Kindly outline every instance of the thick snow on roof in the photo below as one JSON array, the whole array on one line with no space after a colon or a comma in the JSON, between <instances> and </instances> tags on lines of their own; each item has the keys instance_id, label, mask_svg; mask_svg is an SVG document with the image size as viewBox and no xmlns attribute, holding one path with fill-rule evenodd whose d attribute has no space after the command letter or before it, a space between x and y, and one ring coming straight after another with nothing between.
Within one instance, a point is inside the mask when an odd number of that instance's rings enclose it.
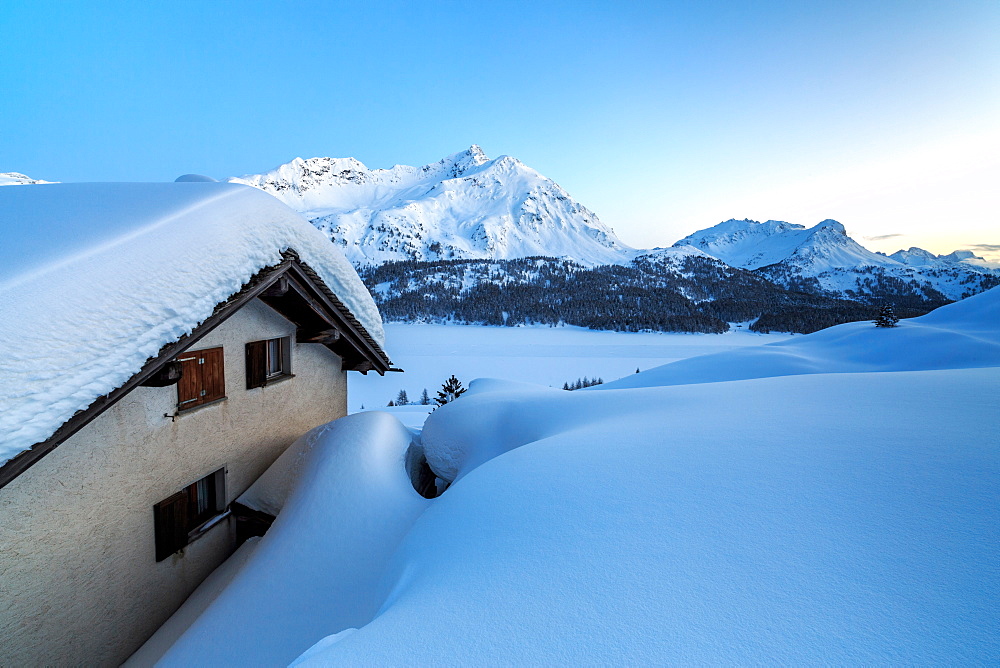
<instances>
[{"instance_id":1,"label":"thick snow on roof","mask_svg":"<svg viewBox=\"0 0 1000 668\"><path fill-rule=\"evenodd\" d=\"M369 293L345 258L322 233L273 197L250 187L221 183L39 184L0 189L0 332L0 463L48 437L77 411L124 383L166 344L182 337L211 315L216 305L235 293L260 269L280 262L283 250L292 249L319 275L381 346L384 338L380 317Z\"/></svg>"}]
</instances>

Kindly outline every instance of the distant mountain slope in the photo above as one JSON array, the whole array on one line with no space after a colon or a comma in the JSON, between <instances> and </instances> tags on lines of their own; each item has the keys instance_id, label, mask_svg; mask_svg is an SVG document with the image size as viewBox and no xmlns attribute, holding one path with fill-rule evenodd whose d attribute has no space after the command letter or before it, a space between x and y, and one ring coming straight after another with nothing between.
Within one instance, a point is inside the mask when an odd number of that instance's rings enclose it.
<instances>
[{"instance_id":1,"label":"distant mountain slope","mask_svg":"<svg viewBox=\"0 0 1000 668\"><path fill-rule=\"evenodd\" d=\"M21 185L40 184L53 183L51 182L42 180L34 179L18 172L7 172L5 173L0 173L0 186L13 185Z\"/></svg>"},{"instance_id":2,"label":"distant mountain slope","mask_svg":"<svg viewBox=\"0 0 1000 668\"><path fill-rule=\"evenodd\" d=\"M914 248L888 256L870 251L853 240L839 222L827 219L811 228L785 222L771 220L764 222L732 219L682 238L674 246L693 246L736 267L753 270L786 287L827 295L870 301L874 300L939 302L964 298L1000 284L1000 274L980 264L981 260L967 251L958 251L946 256L939 256Z\"/></svg>"},{"instance_id":3,"label":"distant mountain slope","mask_svg":"<svg viewBox=\"0 0 1000 668\"><path fill-rule=\"evenodd\" d=\"M877 308L857 302L789 291L750 271L734 268L691 247L663 249L640 255L628 264L588 267L566 260L540 257L511 260L448 260L429 262L395 262L362 267L359 271L386 320L408 322L448 322L491 325L566 324L606 330L633 331L725 332L732 322L752 322L750 330L810 332L839 323L874 318ZM925 313L927 308L916 310L900 309L899 315L910 316Z\"/></svg>"},{"instance_id":4,"label":"distant mountain slope","mask_svg":"<svg viewBox=\"0 0 1000 668\"><path fill-rule=\"evenodd\" d=\"M267 173L228 179L264 190L305 215L343 249L348 257L376 287L383 315L392 320L449 320L514 324L520 322L571 322L594 327L713 331L730 322L754 319L757 330L808 331L848 319L869 317L869 309L844 305L844 298L868 306L888 302L912 316L1000 284L1000 273L965 251L939 257L916 248L889 256L868 250L851 238L841 223L828 219L811 228L780 221L729 220L691 235L667 249L637 250L624 245L595 215L549 179L509 155L491 160L476 146L423 167L400 166L371 170L354 158L298 158ZM769 296L748 283L744 270L771 284ZM719 287L717 278L724 275L738 284L728 291ZM724 299L749 300L745 309L731 307Z\"/></svg>"},{"instance_id":5,"label":"distant mountain slope","mask_svg":"<svg viewBox=\"0 0 1000 668\"><path fill-rule=\"evenodd\" d=\"M813 274L834 268L854 267L870 265L881 266L899 264L894 261L867 250L848 236L843 225L836 221L828 219L808 229L801 225L771 220L761 223L754 221L732 219L695 233L677 242L675 246L692 245L734 266L751 270L778 263L793 263L801 269Z\"/></svg>"},{"instance_id":6,"label":"distant mountain slope","mask_svg":"<svg viewBox=\"0 0 1000 668\"><path fill-rule=\"evenodd\" d=\"M476 145L421 168L399 165L389 169L369 169L355 158L325 158L297 159L264 174L227 179L265 190L306 216L342 246L349 259L357 265L375 265L391 261L422 261L448 259L512 259L539 255L571 259L587 266L625 262L632 253L596 215L572 199L560 186L509 155L491 160Z\"/></svg>"}]
</instances>

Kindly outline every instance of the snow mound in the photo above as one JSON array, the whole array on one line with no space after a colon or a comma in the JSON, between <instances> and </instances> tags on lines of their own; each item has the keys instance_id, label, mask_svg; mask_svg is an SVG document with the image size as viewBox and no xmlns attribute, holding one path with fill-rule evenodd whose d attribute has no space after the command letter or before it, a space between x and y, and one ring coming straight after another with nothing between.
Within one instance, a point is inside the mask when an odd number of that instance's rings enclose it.
<instances>
[{"instance_id":1,"label":"snow mound","mask_svg":"<svg viewBox=\"0 0 1000 668\"><path fill-rule=\"evenodd\" d=\"M990 663L998 650L995 627L1000 582L995 566L1000 556L996 432L1000 425L1000 395L985 390L999 382L996 368L889 373L822 374L611 392L518 391L496 386L445 406L429 417L423 440L428 453L441 447L440 437L464 442L469 453L495 453L485 464L474 454L458 466L458 479L417 521L394 556L389 578L396 585L373 622L319 644L302 659L302 666L433 664L494 665L747 665Z\"/></svg>"},{"instance_id":2,"label":"snow mound","mask_svg":"<svg viewBox=\"0 0 1000 668\"><path fill-rule=\"evenodd\" d=\"M256 189L220 183L129 184L64 184L0 189L0 312L11 315L0 326L0 406L0 463L52 435L63 422L130 378L164 345L182 337L211 315L216 305L238 291L260 269L281 262L281 252L292 248L322 278L381 346L384 338L380 317L370 295L347 260L326 237L288 207Z\"/></svg>"},{"instance_id":3,"label":"snow mound","mask_svg":"<svg viewBox=\"0 0 1000 668\"><path fill-rule=\"evenodd\" d=\"M383 578L393 552L415 519L431 503L415 492L404 470L404 455L411 442L410 432L387 413L367 412L343 418L309 432L292 447L304 461L272 527L230 576L231 584L207 604L181 608L164 628L186 627L186 631L167 649L167 638L154 635L134 657L133 665L188 666L286 665L330 632L366 625L374 616L390 591ZM188 599L197 602L207 599L208 580ZM222 568L232 571L227 562Z\"/></svg>"},{"instance_id":4,"label":"snow mound","mask_svg":"<svg viewBox=\"0 0 1000 668\"><path fill-rule=\"evenodd\" d=\"M767 345L696 357L668 364L591 388L586 391L602 391L629 388L700 383L814 373L832 373L878 371L899 371L991 367L1000 366L1000 287L937 309L921 317L903 320L894 328L877 328L868 321L843 324L805 336Z\"/></svg>"}]
</instances>

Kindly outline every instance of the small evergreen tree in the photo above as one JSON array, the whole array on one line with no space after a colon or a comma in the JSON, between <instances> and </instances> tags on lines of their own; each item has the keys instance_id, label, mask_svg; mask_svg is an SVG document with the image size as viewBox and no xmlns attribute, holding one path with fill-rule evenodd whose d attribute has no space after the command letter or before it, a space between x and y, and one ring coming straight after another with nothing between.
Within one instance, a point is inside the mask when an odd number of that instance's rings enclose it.
<instances>
[{"instance_id":1,"label":"small evergreen tree","mask_svg":"<svg viewBox=\"0 0 1000 668\"><path fill-rule=\"evenodd\" d=\"M426 388L424 388L420 399L420 405L430 405L431 401L428 392Z\"/></svg>"},{"instance_id":2,"label":"small evergreen tree","mask_svg":"<svg viewBox=\"0 0 1000 668\"><path fill-rule=\"evenodd\" d=\"M894 327L898 324L899 318L894 313L892 306L888 304L881 306L879 314L874 321L874 324L878 327Z\"/></svg>"},{"instance_id":3,"label":"small evergreen tree","mask_svg":"<svg viewBox=\"0 0 1000 668\"><path fill-rule=\"evenodd\" d=\"M435 401L438 406L442 406L453 401L463 394L466 390L458 379L453 374L442 386L437 395Z\"/></svg>"},{"instance_id":4,"label":"small evergreen tree","mask_svg":"<svg viewBox=\"0 0 1000 668\"><path fill-rule=\"evenodd\" d=\"M400 406L409 405L409 400L405 389L401 389L398 394L395 400L395 405Z\"/></svg>"},{"instance_id":5,"label":"small evergreen tree","mask_svg":"<svg viewBox=\"0 0 1000 668\"><path fill-rule=\"evenodd\" d=\"M395 402L392 400L390 400L387 405L387 407L393 407L395 406Z\"/></svg>"}]
</instances>

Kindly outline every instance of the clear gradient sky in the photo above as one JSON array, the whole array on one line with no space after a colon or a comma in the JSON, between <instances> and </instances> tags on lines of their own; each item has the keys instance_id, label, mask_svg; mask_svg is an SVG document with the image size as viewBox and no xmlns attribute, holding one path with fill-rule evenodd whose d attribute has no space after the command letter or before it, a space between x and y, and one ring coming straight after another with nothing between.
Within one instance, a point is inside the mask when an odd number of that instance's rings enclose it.
<instances>
[{"instance_id":1,"label":"clear gradient sky","mask_svg":"<svg viewBox=\"0 0 1000 668\"><path fill-rule=\"evenodd\" d=\"M1000 261L1000 2L993 0L785 2L431 2L52 2L0 0L0 169L57 181L166 181L188 171L220 177L264 171L298 156L354 156L370 167L428 163L478 142L491 157L510 154L555 180L636 248L662 245L728 218L779 219L811 226L824 218L838 218L866 247L890 252L913 244L940 253L966 247Z\"/></svg>"}]
</instances>

